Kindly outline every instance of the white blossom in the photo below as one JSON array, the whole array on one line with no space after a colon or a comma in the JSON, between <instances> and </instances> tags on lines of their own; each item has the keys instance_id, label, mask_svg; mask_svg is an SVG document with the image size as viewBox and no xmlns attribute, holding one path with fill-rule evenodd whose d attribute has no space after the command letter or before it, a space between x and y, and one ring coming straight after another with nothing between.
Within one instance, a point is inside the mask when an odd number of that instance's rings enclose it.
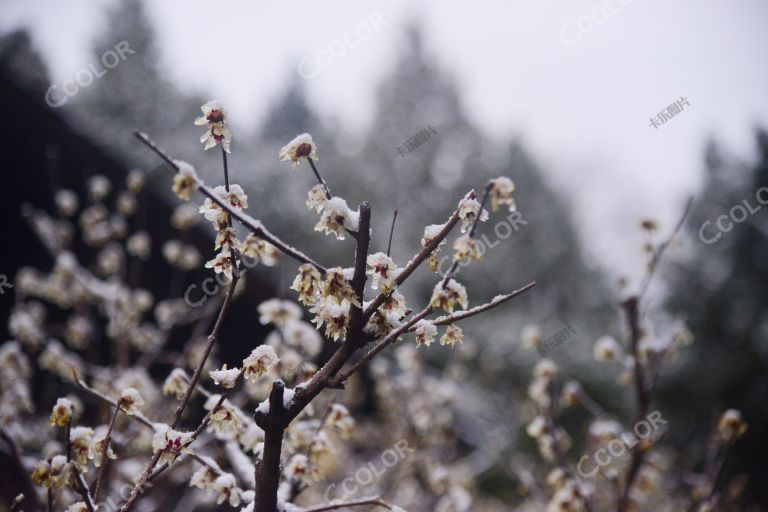
<instances>
[{"instance_id":1,"label":"white blossom","mask_svg":"<svg viewBox=\"0 0 768 512\"><path fill-rule=\"evenodd\" d=\"M234 387L237 381L240 371L238 367L228 369L225 363L221 369L208 371L210 376L216 385L220 386L225 389L230 389Z\"/></svg>"},{"instance_id":2,"label":"white blossom","mask_svg":"<svg viewBox=\"0 0 768 512\"><path fill-rule=\"evenodd\" d=\"M230 153L231 134L226 124L227 117L227 113L220 101L214 100L208 102L201 106L203 115L195 119L194 125L207 125L207 131L201 136L200 141L204 146L205 151L220 143L226 152Z\"/></svg>"},{"instance_id":3,"label":"white blossom","mask_svg":"<svg viewBox=\"0 0 768 512\"><path fill-rule=\"evenodd\" d=\"M245 371L244 376L253 383L279 361L277 354L271 346L267 345L260 345L253 350L250 355L243 360L243 367Z\"/></svg>"},{"instance_id":4,"label":"white blossom","mask_svg":"<svg viewBox=\"0 0 768 512\"><path fill-rule=\"evenodd\" d=\"M311 158L314 160L318 160L316 149L316 145L309 133L299 134L287 144L280 149L278 156L281 161L291 161L293 169L299 165L302 158Z\"/></svg>"}]
</instances>

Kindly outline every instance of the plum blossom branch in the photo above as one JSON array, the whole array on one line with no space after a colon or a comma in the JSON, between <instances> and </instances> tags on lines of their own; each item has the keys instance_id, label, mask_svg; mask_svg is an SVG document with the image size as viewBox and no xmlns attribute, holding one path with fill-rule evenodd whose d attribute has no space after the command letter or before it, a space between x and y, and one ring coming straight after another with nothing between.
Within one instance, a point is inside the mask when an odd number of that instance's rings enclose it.
<instances>
[{"instance_id":1,"label":"plum blossom branch","mask_svg":"<svg viewBox=\"0 0 768 512\"><path fill-rule=\"evenodd\" d=\"M448 315L444 315L439 317L433 321L433 325L440 325L449 324L478 314L491 309L523 293L532 288L537 284L533 281L519 289L507 294L497 296L492 300L484 304L476 306L470 309L458 312Z\"/></svg>"},{"instance_id":2,"label":"plum blossom branch","mask_svg":"<svg viewBox=\"0 0 768 512\"><path fill-rule=\"evenodd\" d=\"M308 263L312 265L322 274L326 273L327 269L302 252L279 239L265 228L261 222L244 213L241 209L234 207L215 194L213 190L206 186L202 180L195 176L195 184L202 194L229 213L232 217L255 234L273 245L290 257L302 263ZM171 158L144 133L136 132L135 136L177 172L180 168L179 164Z\"/></svg>"},{"instance_id":3,"label":"plum blossom branch","mask_svg":"<svg viewBox=\"0 0 768 512\"><path fill-rule=\"evenodd\" d=\"M432 313L433 309L431 306L427 306L420 312L411 318L405 323L390 333L382 339L358 361L346 370L341 372L330 380L329 385L333 387L340 385L349 378L352 374L369 361L385 348L389 345L396 341L399 336L413 327L416 323Z\"/></svg>"},{"instance_id":4,"label":"plum blossom branch","mask_svg":"<svg viewBox=\"0 0 768 512\"><path fill-rule=\"evenodd\" d=\"M395 284L399 286L418 268L420 264L426 260L449 234L459 221L459 210L457 209L453 213L449 219L444 225L437 235L428 242L416 256L410 260L395 279ZM365 310L364 315L366 319L370 318L373 314L387 299L391 292L386 291L378 294ZM474 193L470 193L470 197L474 197Z\"/></svg>"}]
</instances>

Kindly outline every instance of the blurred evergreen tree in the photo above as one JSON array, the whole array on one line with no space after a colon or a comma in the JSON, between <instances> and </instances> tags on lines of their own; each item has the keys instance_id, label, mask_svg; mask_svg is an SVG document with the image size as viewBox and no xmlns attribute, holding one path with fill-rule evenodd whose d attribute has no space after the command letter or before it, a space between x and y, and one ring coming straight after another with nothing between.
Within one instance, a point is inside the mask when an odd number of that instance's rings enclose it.
<instances>
[{"instance_id":1,"label":"blurred evergreen tree","mask_svg":"<svg viewBox=\"0 0 768 512\"><path fill-rule=\"evenodd\" d=\"M192 124L204 99L184 96L169 79L169 73L163 69L154 29L148 19L142 0L126 0L116 4L108 14L104 30L95 43L91 63L103 74L87 87L83 87L72 99L72 113L90 135L107 147L114 150L131 161L156 162L156 158L140 149L132 135L135 130L147 132L175 156L197 163L201 158L197 141L201 131ZM129 49L122 52L123 59L112 69L106 68L102 60L106 52L114 52L117 45Z\"/></svg>"},{"instance_id":2,"label":"blurred evergreen tree","mask_svg":"<svg viewBox=\"0 0 768 512\"><path fill-rule=\"evenodd\" d=\"M746 458L754 471L751 487L761 492L764 500L768 503L768 477L765 473L764 455L768 452L768 441L764 434L768 428L768 266L768 206L759 204L756 194L759 189L763 200L768 197L768 132L760 128L756 134L757 158L753 164L746 164L728 156L714 143L710 143L705 156L706 176L702 191L698 196L688 226L693 246L689 257L679 262L668 274L672 292L667 304L671 311L686 315L695 339L689 358L690 364L666 377L667 385L664 397L674 415L674 436L685 438L690 435L703 436L708 428L700 423L702 418L715 418L723 408L741 409L750 423L748 434L736 447L736 457ZM738 205L746 208L744 201L756 212L717 237L716 219ZM711 223L704 228L703 241L700 237L700 229L707 220ZM740 211L735 217L741 219Z\"/></svg>"},{"instance_id":3,"label":"blurred evergreen tree","mask_svg":"<svg viewBox=\"0 0 768 512\"><path fill-rule=\"evenodd\" d=\"M44 93L50 85L50 81L47 67L39 53L32 43L28 30L24 29L19 29L0 36L0 72L8 77L20 87L26 89L32 94L39 94L42 102Z\"/></svg>"}]
</instances>

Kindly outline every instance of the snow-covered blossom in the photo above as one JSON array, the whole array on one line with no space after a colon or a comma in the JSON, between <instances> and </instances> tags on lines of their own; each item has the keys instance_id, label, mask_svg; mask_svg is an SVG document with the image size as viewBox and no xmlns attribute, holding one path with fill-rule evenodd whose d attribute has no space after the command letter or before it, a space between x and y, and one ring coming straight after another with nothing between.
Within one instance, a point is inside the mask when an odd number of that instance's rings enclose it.
<instances>
[{"instance_id":1,"label":"snow-covered blossom","mask_svg":"<svg viewBox=\"0 0 768 512\"><path fill-rule=\"evenodd\" d=\"M379 307L379 311L387 314L391 314L401 318L407 313L407 305L404 296L396 290L386 296L381 306Z\"/></svg>"},{"instance_id":2,"label":"snow-covered blossom","mask_svg":"<svg viewBox=\"0 0 768 512\"><path fill-rule=\"evenodd\" d=\"M259 304L258 308L260 324L266 325L271 323L278 327L284 326L288 321L301 319L302 315L302 311L300 307L292 301L277 299L269 299Z\"/></svg>"},{"instance_id":3,"label":"snow-covered blossom","mask_svg":"<svg viewBox=\"0 0 768 512\"><path fill-rule=\"evenodd\" d=\"M63 216L70 217L76 213L79 206L78 196L71 190L64 189L56 191L54 198L57 207L59 211Z\"/></svg>"},{"instance_id":4,"label":"snow-covered blossom","mask_svg":"<svg viewBox=\"0 0 768 512\"><path fill-rule=\"evenodd\" d=\"M465 310L468 306L468 300L465 287L452 279L450 279L444 289L441 280L434 288L430 303L433 308L441 308L448 313L452 313L457 302Z\"/></svg>"},{"instance_id":5,"label":"snow-covered blossom","mask_svg":"<svg viewBox=\"0 0 768 512\"><path fill-rule=\"evenodd\" d=\"M317 231L322 231L327 235L333 233L337 239L342 240L345 238L345 228L353 231L357 231L359 224L359 213L350 209L344 199L339 197L334 197L327 200L319 221L314 228Z\"/></svg>"},{"instance_id":6,"label":"snow-covered blossom","mask_svg":"<svg viewBox=\"0 0 768 512\"><path fill-rule=\"evenodd\" d=\"M609 336L601 336L595 343L593 347L593 356L598 361L615 361L620 358L623 353L622 348L614 338Z\"/></svg>"},{"instance_id":7,"label":"snow-covered blossom","mask_svg":"<svg viewBox=\"0 0 768 512\"><path fill-rule=\"evenodd\" d=\"M198 470L194 472L190 479L189 486L198 488L202 490L207 490L211 489L218 475L217 473L207 466L201 466Z\"/></svg>"},{"instance_id":8,"label":"snow-covered blossom","mask_svg":"<svg viewBox=\"0 0 768 512\"><path fill-rule=\"evenodd\" d=\"M60 427L64 427L71 422L74 411L74 404L67 398L59 398L53 408L50 418L50 424Z\"/></svg>"},{"instance_id":9,"label":"snow-covered blossom","mask_svg":"<svg viewBox=\"0 0 768 512\"><path fill-rule=\"evenodd\" d=\"M188 377L182 369L178 368L174 368L164 382L162 389L163 395L172 395L179 399L183 398L188 389Z\"/></svg>"},{"instance_id":10,"label":"snow-covered blossom","mask_svg":"<svg viewBox=\"0 0 768 512\"><path fill-rule=\"evenodd\" d=\"M344 439L350 438L355 426L355 421L350 414L348 409L343 404L333 403L326 419L326 425L330 428L335 428Z\"/></svg>"},{"instance_id":11,"label":"snow-covered blossom","mask_svg":"<svg viewBox=\"0 0 768 512\"><path fill-rule=\"evenodd\" d=\"M455 348L456 343L463 343L463 333L462 329L458 326L454 324L449 324L445 332L440 340L440 345L449 345L453 348Z\"/></svg>"},{"instance_id":12,"label":"snow-covered blossom","mask_svg":"<svg viewBox=\"0 0 768 512\"><path fill-rule=\"evenodd\" d=\"M217 253L215 257L211 261L206 262L205 267L208 268L212 268L215 272L215 273L224 275L228 280L232 280L232 267L231 256L226 254L222 253Z\"/></svg>"},{"instance_id":13,"label":"snow-covered blossom","mask_svg":"<svg viewBox=\"0 0 768 512\"><path fill-rule=\"evenodd\" d=\"M193 166L186 162L175 160L174 162L178 167L178 171L174 176L172 188L173 192L181 199L187 201L189 200L196 189L196 184L197 176Z\"/></svg>"},{"instance_id":14,"label":"snow-covered blossom","mask_svg":"<svg viewBox=\"0 0 768 512\"><path fill-rule=\"evenodd\" d=\"M512 194L515 190L515 186L511 179L507 177L500 177L490 181L490 190L491 210L495 212L501 204L505 204L509 206L509 211L514 211L516 207L514 198L512 198Z\"/></svg>"},{"instance_id":15,"label":"snow-covered blossom","mask_svg":"<svg viewBox=\"0 0 768 512\"><path fill-rule=\"evenodd\" d=\"M71 483L73 475L72 476L71 466L66 456L64 455L56 455L51 459L50 466L50 472L49 476L52 487L56 488L65 486Z\"/></svg>"},{"instance_id":16,"label":"snow-covered blossom","mask_svg":"<svg viewBox=\"0 0 768 512\"><path fill-rule=\"evenodd\" d=\"M433 342L437 334L437 327L431 322L427 320L420 320L415 324L415 328L414 332L417 346L423 345L429 347Z\"/></svg>"},{"instance_id":17,"label":"snow-covered blossom","mask_svg":"<svg viewBox=\"0 0 768 512\"><path fill-rule=\"evenodd\" d=\"M300 164L301 158L311 158L317 160L316 146L310 134L305 133L298 135L287 144L280 149L278 156L281 161L291 161L294 169Z\"/></svg>"},{"instance_id":18,"label":"snow-covered blossom","mask_svg":"<svg viewBox=\"0 0 768 512\"><path fill-rule=\"evenodd\" d=\"M78 426L70 430L70 441L73 459L79 466L84 468L88 464L89 455L92 455L94 440L94 430L88 427Z\"/></svg>"},{"instance_id":19,"label":"snow-covered blossom","mask_svg":"<svg viewBox=\"0 0 768 512\"><path fill-rule=\"evenodd\" d=\"M226 152L230 153L230 148L231 134L226 124L227 117L227 113L222 104L216 100L208 102L201 106L203 115L195 119L194 124L200 126L207 125L207 131L201 136L200 141L204 146L205 151L220 143Z\"/></svg>"},{"instance_id":20,"label":"snow-covered blossom","mask_svg":"<svg viewBox=\"0 0 768 512\"><path fill-rule=\"evenodd\" d=\"M345 301L340 304L333 299L325 299L317 302L309 311L317 316L311 321L316 324L318 329L325 323L325 335L337 341L345 338L349 321L349 311L350 307L349 303Z\"/></svg>"},{"instance_id":21,"label":"snow-covered blossom","mask_svg":"<svg viewBox=\"0 0 768 512\"><path fill-rule=\"evenodd\" d=\"M204 406L206 410L212 411L209 417L211 428L220 435L226 436L230 436L235 434L243 428L243 424L232 405L227 399L214 412L213 410L222 396L214 394L208 398Z\"/></svg>"},{"instance_id":22,"label":"snow-covered blossom","mask_svg":"<svg viewBox=\"0 0 768 512\"><path fill-rule=\"evenodd\" d=\"M727 409L721 416L718 423L717 434L722 442L728 443L741 436L746 432L748 425L744 419L740 411L733 409Z\"/></svg>"},{"instance_id":23,"label":"snow-covered blossom","mask_svg":"<svg viewBox=\"0 0 768 512\"><path fill-rule=\"evenodd\" d=\"M459 261L463 262L476 261L480 261L481 256L477 242L468 235L459 236L455 241L453 245L454 252L453 259Z\"/></svg>"},{"instance_id":24,"label":"snow-covered blossom","mask_svg":"<svg viewBox=\"0 0 768 512\"><path fill-rule=\"evenodd\" d=\"M36 485L48 488L53 488L53 480L51 477L51 465L46 461L38 461L34 466L31 476L32 481Z\"/></svg>"},{"instance_id":25,"label":"snow-covered blossom","mask_svg":"<svg viewBox=\"0 0 768 512\"><path fill-rule=\"evenodd\" d=\"M238 209L244 209L248 207L247 196L241 186L237 184L231 184L228 192L225 186L218 186L213 189L213 194L222 202ZM199 213L203 214L204 218L212 223L214 227L217 231L228 226L227 220L228 218L227 212L216 202L209 197L206 198L199 209Z\"/></svg>"},{"instance_id":26,"label":"snow-covered blossom","mask_svg":"<svg viewBox=\"0 0 768 512\"><path fill-rule=\"evenodd\" d=\"M243 242L240 249L244 257L248 257L255 260L256 263L261 260L264 265L268 266L272 266L276 264L279 257L279 254L276 247L275 247L270 243L262 239L253 233L250 233Z\"/></svg>"},{"instance_id":27,"label":"snow-covered blossom","mask_svg":"<svg viewBox=\"0 0 768 512\"><path fill-rule=\"evenodd\" d=\"M303 454L295 454L286 467L285 472L287 477L300 482L305 480L308 478L309 462L307 456Z\"/></svg>"},{"instance_id":28,"label":"snow-covered blossom","mask_svg":"<svg viewBox=\"0 0 768 512\"><path fill-rule=\"evenodd\" d=\"M421 240L422 247L427 247L438 235L446 226L443 224L435 224L433 225L429 225L425 227L424 234ZM444 238L431 253L428 258L428 266L431 272L438 272L440 248L446 243Z\"/></svg>"},{"instance_id":29,"label":"snow-covered blossom","mask_svg":"<svg viewBox=\"0 0 768 512\"><path fill-rule=\"evenodd\" d=\"M138 410L137 408L145 404L140 392L134 388L130 387L123 390L120 397L119 402L120 407L128 414L134 414Z\"/></svg>"},{"instance_id":30,"label":"snow-covered blossom","mask_svg":"<svg viewBox=\"0 0 768 512\"><path fill-rule=\"evenodd\" d=\"M320 292L320 286L322 277L319 271L311 264L306 263L299 266L299 271L290 288L298 292L299 300L306 305L311 305L315 303Z\"/></svg>"},{"instance_id":31,"label":"snow-covered blossom","mask_svg":"<svg viewBox=\"0 0 768 512\"><path fill-rule=\"evenodd\" d=\"M401 324L400 320L401 316L396 314L390 313L380 308L372 315L365 326L364 331L367 334L378 338L388 335L393 330L398 328Z\"/></svg>"},{"instance_id":32,"label":"snow-covered blossom","mask_svg":"<svg viewBox=\"0 0 768 512\"><path fill-rule=\"evenodd\" d=\"M372 268L367 270L367 274L372 276L371 288L375 290L378 289L380 283L384 291L388 291L393 287L398 267L394 262L391 257L382 252L378 252L367 257L367 265Z\"/></svg>"},{"instance_id":33,"label":"snow-covered blossom","mask_svg":"<svg viewBox=\"0 0 768 512\"><path fill-rule=\"evenodd\" d=\"M317 184L310 189L306 202L307 207L310 209L314 208L317 213L321 212L325 206L328 200L327 193L325 188L322 184Z\"/></svg>"},{"instance_id":34,"label":"snow-covered blossom","mask_svg":"<svg viewBox=\"0 0 768 512\"><path fill-rule=\"evenodd\" d=\"M240 371L238 367L228 369L226 364L224 364L221 369L208 371L210 376L216 385L220 386L225 389L230 389L234 387L237 381Z\"/></svg>"},{"instance_id":35,"label":"snow-covered blossom","mask_svg":"<svg viewBox=\"0 0 768 512\"><path fill-rule=\"evenodd\" d=\"M237 486L235 476L229 473L225 473L215 479L212 487L215 492L218 493L217 504L221 504L227 502L233 507L239 506L241 502L240 490Z\"/></svg>"},{"instance_id":36,"label":"snow-covered blossom","mask_svg":"<svg viewBox=\"0 0 768 512\"><path fill-rule=\"evenodd\" d=\"M473 224L479 214L479 221L483 222L487 221L489 217L489 213L484 209L481 210L481 203L475 198L470 196L471 193L459 202L458 215L462 222L461 232L466 232L467 228Z\"/></svg>"},{"instance_id":37,"label":"snow-covered blossom","mask_svg":"<svg viewBox=\"0 0 768 512\"><path fill-rule=\"evenodd\" d=\"M93 459L95 468L101 467L104 462L103 458L105 453L108 459L115 460L117 457L111 447L107 445L106 432L106 427L100 427L97 431L97 433L94 438L93 447L89 455L90 458Z\"/></svg>"},{"instance_id":38,"label":"snow-covered blossom","mask_svg":"<svg viewBox=\"0 0 768 512\"><path fill-rule=\"evenodd\" d=\"M253 350L250 355L243 360L244 377L254 383L274 365L279 361L277 354L272 346L266 345L260 345Z\"/></svg>"},{"instance_id":39,"label":"snow-covered blossom","mask_svg":"<svg viewBox=\"0 0 768 512\"><path fill-rule=\"evenodd\" d=\"M74 503L67 508L66 512L88 512L88 508L85 503L85 502L80 501Z\"/></svg>"},{"instance_id":40,"label":"snow-covered blossom","mask_svg":"<svg viewBox=\"0 0 768 512\"><path fill-rule=\"evenodd\" d=\"M181 452L192 440L192 432L183 432L177 431L164 424L160 424L155 426L155 433L152 439L152 447L154 452L163 451L159 461L161 464L165 463L172 464L181 453Z\"/></svg>"},{"instance_id":41,"label":"snow-covered blossom","mask_svg":"<svg viewBox=\"0 0 768 512\"><path fill-rule=\"evenodd\" d=\"M235 233L234 228L230 227L226 227L217 231L217 236L215 240L215 250L220 250L220 253L227 256L231 256L238 251L240 247L240 243Z\"/></svg>"},{"instance_id":42,"label":"snow-covered blossom","mask_svg":"<svg viewBox=\"0 0 768 512\"><path fill-rule=\"evenodd\" d=\"M344 270L340 267L335 267L327 270L325 277L321 285L321 294L324 299L330 297L339 303L348 303L360 307L360 304L353 289L345 277Z\"/></svg>"}]
</instances>

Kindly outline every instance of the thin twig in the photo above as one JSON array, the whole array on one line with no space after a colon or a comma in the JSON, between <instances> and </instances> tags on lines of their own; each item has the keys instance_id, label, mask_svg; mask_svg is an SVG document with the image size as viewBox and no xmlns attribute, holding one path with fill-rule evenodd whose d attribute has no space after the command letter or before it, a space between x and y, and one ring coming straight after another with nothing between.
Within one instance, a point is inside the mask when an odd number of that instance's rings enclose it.
<instances>
[{"instance_id":1,"label":"thin twig","mask_svg":"<svg viewBox=\"0 0 768 512\"><path fill-rule=\"evenodd\" d=\"M374 497L372 498L367 498L356 501L345 502L326 505L305 509L305 512L324 512L332 510L336 510L342 508L348 508L369 505L378 506L390 510L394 509L392 505L382 500L378 497Z\"/></svg>"},{"instance_id":2,"label":"thin twig","mask_svg":"<svg viewBox=\"0 0 768 512\"><path fill-rule=\"evenodd\" d=\"M338 386L348 379L352 374L369 361L385 348L396 340L401 335L412 327L420 320L432 313L433 309L430 305L423 309L423 310L413 317L407 322L394 330L382 339L358 361L346 370L340 372L337 376L330 379L329 386Z\"/></svg>"},{"instance_id":3,"label":"thin twig","mask_svg":"<svg viewBox=\"0 0 768 512\"><path fill-rule=\"evenodd\" d=\"M431 255L448 235L458 222L459 220L457 208L452 214L441 230L415 257L410 260L395 279L395 285L400 286L419 266L424 261ZM378 294L365 310L363 317L368 320L373 314L387 299L391 293L382 292ZM469 197L475 197L471 193Z\"/></svg>"},{"instance_id":4,"label":"thin twig","mask_svg":"<svg viewBox=\"0 0 768 512\"><path fill-rule=\"evenodd\" d=\"M198 178L196 178L196 184L201 193L227 212L236 220L256 235L270 243L290 257L302 263L312 264L322 275L326 273L327 269L302 252L292 247L268 231L265 226L245 213L240 209L235 207L224 201ZM143 133L136 132L135 136L178 173L179 167L177 163Z\"/></svg>"},{"instance_id":5,"label":"thin twig","mask_svg":"<svg viewBox=\"0 0 768 512\"><path fill-rule=\"evenodd\" d=\"M96 506L95 508L94 502L89 489L85 481L76 464L71 462L70 466L75 474L81 496L82 496L88 512L95 512Z\"/></svg>"},{"instance_id":6,"label":"thin twig","mask_svg":"<svg viewBox=\"0 0 768 512\"><path fill-rule=\"evenodd\" d=\"M387 256L390 256L393 237L395 226L396 220L398 215L398 211L396 208L393 213L393 217L389 236L387 248L387 253L386 251Z\"/></svg>"},{"instance_id":7,"label":"thin twig","mask_svg":"<svg viewBox=\"0 0 768 512\"><path fill-rule=\"evenodd\" d=\"M489 302L474 307L464 311L460 311L449 315L444 315L435 319L433 323L436 325L442 325L452 323L478 314L493 308L504 303L513 298L518 296L532 288L537 284L533 281L519 289L507 294L498 296Z\"/></svg>"},{"instance_id":8,"label":"thin twig","mask_svg":"<svg viewBox=\"0 0 768 512\"><path fill-rule=\"evenodd\" d=\"M332 195L330 190L326 183L320 174L312 158L307 155L307 159L318 181L318 183L322 185L325 191L327 199L331 199Z\"/></svg>"},{"instance_id":9,"label":"thin twig","mask_svg":"<svg viewBox=\"0 0 768 512\"><path fill-rule=\"evenodd\" d=\"M118 415L121 409L118 401L118 404L113 413L109 424L107 433L104 439L104 445L101 456L102 463L99 469L94 489L94 499L98 504L100 491L106 471L108 456L109 446L113 429Z\"/></svg>"},{"instance_id":10,"label":"thin twig","mask_svg":"<svg viewBox=\"0 0 768 512\"><path fill-rule=\"evenodd\" d=\"M669 237L663 242L662 242L654 253L650 263L650 267L640 287L638 294L638 300L642 299L648 288L655 274L657 268L666 250L682 228L692 208L694 198L690 197L687 202L682 215Z\"/></svg>"},{"instance_id":11,"label":"thin twig","mask_svg":"<svg viewBox=\"0 0 768 512\"><path fill-rule=\"evenodd\" d=\"M474 238L475 233L483 212L485 204L487 203L493 184L490 181L485 188L484 194L480 203L479 210L475 217L475 218L468 234L470 239ZM460 261L461 260L455 259L453 263L443 280L442 285L443 289L447 288L449 282L454 275L458 268Z\"/></svg>"}]
</instances>

